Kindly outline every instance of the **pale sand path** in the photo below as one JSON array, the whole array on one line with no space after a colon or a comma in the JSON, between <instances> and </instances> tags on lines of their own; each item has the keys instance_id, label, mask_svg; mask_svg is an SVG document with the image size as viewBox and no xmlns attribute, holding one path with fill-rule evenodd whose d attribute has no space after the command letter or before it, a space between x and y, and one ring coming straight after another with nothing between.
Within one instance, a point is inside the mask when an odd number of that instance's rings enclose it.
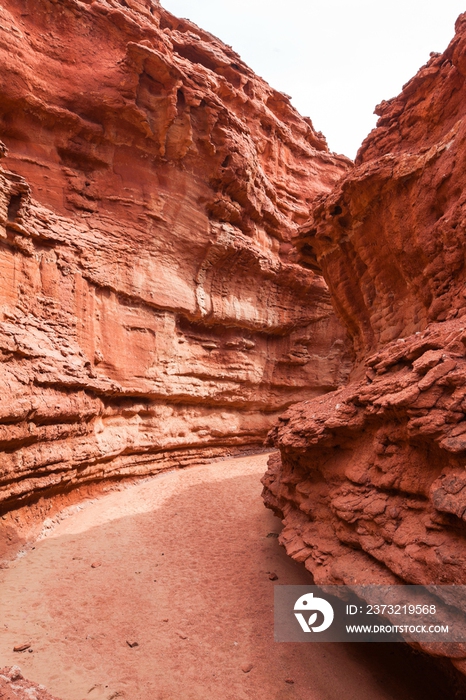
<instances>
[{"instance_id":1,"label":"pale sand path","mask_svg":"<svg viewBox=\"0 0 466 700\"><path fill-rule=\"evenodd\" d=\"M394 645L278 644L273 641L273 585L266 572L276 571L279 584L302 584L311 582L303 568L290 560L269 532L279 532L281 522L262 506L260 477L265 470L267 455L257 455L171 472L96 498L79 512L62 521L46 538L0 573L0 665L18 664L28 678L43 684L62 700L107 699L119 697L132 700L417 700L437 697L432 679L424 679L422 670L413 679L410 664ZM12 653L13 645L31 641L33 653ZM245 674L241 666L251 662L253 669ZM139 646L131 649L125 641L137 641Z\"/></svg>"}]
</instances>

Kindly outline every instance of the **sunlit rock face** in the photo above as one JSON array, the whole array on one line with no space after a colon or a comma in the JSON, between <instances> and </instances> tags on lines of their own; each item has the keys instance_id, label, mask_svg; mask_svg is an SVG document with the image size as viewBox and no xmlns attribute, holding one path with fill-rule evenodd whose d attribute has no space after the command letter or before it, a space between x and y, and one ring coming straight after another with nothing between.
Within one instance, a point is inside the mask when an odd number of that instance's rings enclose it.
<instances>
[{"instance_id":1,"label":"sunlit rock face","mask_svg":"<svg viewBox=\"0 0 466 700\"><path fill-rule=\"evenodd\" d=\"M466 281L465 258L466 203L466 14L459 17L456 36L444 54L434 56L404 88L400 96L377 107L380 120L359 151L355 168L314 208L312 220L301 228L298 244L303 265L322 271L331 291L334 306L351 336L357 360L350 383L344 388L288 409L270 436L281 452L281 459L274 457L264 481L265 502L285 519L282 540L291 556L304 563L319 583L388 583L392 582L466 584L466 420ZM461 645L434 652L455 658L454 663L466 673L466 647Z\"/></svg>"},{"instance_id":2,"label":"sunlit rock face","mask_svg":"<svg viewBox=\"0 0 466 700\"><path fill-rule=\"evenodd\" d=\"M349 167L349 160L329 154L324 138L290 106L288 97L273 90L252 72L231 49L186 20L178 20L150 1L5 0L0 9L0 138L5 145L0 178L0 500L4 508L14 508L30 497L86 482L142 474L260 444L279 413L293 402L334 389L343 382L349 366L344 347L345 332L331 308L327 286L321 277L299 266L291 240L306 219L315 196L330 189Z\"/></svg>"}]
</instances>

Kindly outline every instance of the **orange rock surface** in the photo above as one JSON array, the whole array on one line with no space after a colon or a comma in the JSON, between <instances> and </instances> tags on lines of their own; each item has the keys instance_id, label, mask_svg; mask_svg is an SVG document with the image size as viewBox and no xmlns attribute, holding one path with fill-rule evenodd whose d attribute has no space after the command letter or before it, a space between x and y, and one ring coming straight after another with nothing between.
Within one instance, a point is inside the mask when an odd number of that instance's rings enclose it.
<instances>
[{"instance_id":1,"label":"orange rock surface","mask_svg":"<svg viewBox=\"0 0 466 700\"><path fill-rule=\"evenodd\" d=\"M7 510L41 494L56 492L77 484L143 474L261 443L278 414L295 401L330 390L343 382L349 366L342 328L331 308L327 287L320 276L299 266L291 240L307 217L315 196L330 189L350 165L348 160L329 153L324 138L290 106L289 99L260 80L230 48L189 22L177 19L149 0L60 0L5 0L0 10L0 136L5 147L0 180L0 501Z\"/></svg>"},{"instance_id":2,"label":"orange rock surface","mask_svg":"<svg viewBox=\"0 0 466 700\"><path fill-rule=\"evenodd\" d=\"M264 480L265 503L285 519L282 541L290 555L305 564L318 583L427 583L466 584L466 420L466 279L464 235L466 220L465 174L466 170L466 13L458 19L456 36L444 54L434 56L404 88L400 96L377 107L380 120L359 151L354 169L314 208L312 219L302 228L297 242L304 267L322 272L329 285L334 305L352 340L356 364L347 387L289 408L271 434L271 441L281 449L281 459L273 457ZM425 650L449 657L466 673L466 645L449 645L435 649L423 644Z\"/></svg>"}]
</instances>

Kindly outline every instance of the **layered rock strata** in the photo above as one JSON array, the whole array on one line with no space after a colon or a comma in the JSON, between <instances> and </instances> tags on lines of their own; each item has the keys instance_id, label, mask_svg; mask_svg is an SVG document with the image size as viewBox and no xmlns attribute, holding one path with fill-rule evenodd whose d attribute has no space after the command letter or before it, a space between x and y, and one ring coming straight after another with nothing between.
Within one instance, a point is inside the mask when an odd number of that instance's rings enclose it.
<instances>
[{"instance_id":1,"label":"layered rock strata","mask_svg":"<svg viewBox=\"0 0 466 700\"><path fill-rule=\"evenodd\" d=\"M323 278L299 266L290 240L307 217L312 199L329 189L349 167L347 159L329 154L324 138L290 106L288 97L272 89L253 73L231 49L187 21L174 18L154 2L139 0L5 0L0 9L0 130L4 168L0 172L0 504L8 510L42 494L101 479L143 474L259 444L281 410L304 397L328 391L342 383L347 369L343 330L331 307Z\"/></svg>"},{"instance_id":2,"label":"layered rock strata","mask_svg":"<svg viewBox=\"0 0 466 700\"><path fill-rule=\"evenodd\" d=\"M434 54L398 97L378 106L379 123L359 150L355 168L314 209L312 219L301 229L298 245L304 267L322 272L329 285L334 305L352 340L357 362L347 387L292 407L281 417L270 441L280 448L281 458L273 456L264 480L265 503L284 519L285 527L280 539L291 556L304 563L319 584L410 583L466 584L466 279L465 256L466 205L465 183L466 161L466 14L458 19L456 36L444 54ZM456 666L466 673L466 645L431 648L422 645L431 652L452 657Z\"/></svg>"}]
</instances>

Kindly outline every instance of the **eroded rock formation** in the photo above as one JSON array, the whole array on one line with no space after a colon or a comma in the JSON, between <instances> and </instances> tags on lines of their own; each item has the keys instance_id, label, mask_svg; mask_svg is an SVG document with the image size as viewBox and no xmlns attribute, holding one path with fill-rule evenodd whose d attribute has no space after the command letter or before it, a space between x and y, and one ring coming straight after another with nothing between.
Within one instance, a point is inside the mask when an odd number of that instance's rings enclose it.
<instances>
[{"instance_id":1,"label":"eroded rock formation","mask_svg":"<svg viewBox=\"0 0 466 700\"><path fill-rule=\"evenodd\" d=\"M285 518L282 540L289 554L306 565L318 583L466 583L466 299L465 237L466 223L465 173L466 169L466 14L459 17L456 36L444 54L434 56L404 88L400 96L378 106L379 123L359 150L355 168L313 210L312 220L302 227L298 242L303 265L324 273L337 311L348 331L357 359L350 383L344 388L289 408L271 434L272 443L280 448L281 458L272 457L264 482L265 503ZM466 673L466 647L460 644L430 651L453 657L456 665Z\"/></svg>"},{"instance_id":2,"label":"eroded rock formation","mask_svg":"<svg viewBox=\"0 0 466 700\"><path fill-rule=\"evenodd\" d=\"M55 700L57 699L50 695L44 687L31 682L24 678L18 666L0 669L0 697L4 700Z\"/></svg>"},{"instance_id":3,"label":"eroded rock formation","mask_svg":"<svg viewBox=\"0 0 466 700\"><path fill-rule=\"evenodd\" d=\"M291 239L305 219L314 196L329 189L349 167L347 159L329 154L324 138L290 106L289 99L257 78L231 49L186 20L178 20L149 0L5 0L0 9L0 130L4 168L0 171L0 501L7 510L36 495L81 482L154 472L158 468L224 453L228 449L260 444L278 413L292 402L336 388L345 376L344 332L332 311L327 288L321 277L297 265Z\"/></svg>"}]
</instances>

